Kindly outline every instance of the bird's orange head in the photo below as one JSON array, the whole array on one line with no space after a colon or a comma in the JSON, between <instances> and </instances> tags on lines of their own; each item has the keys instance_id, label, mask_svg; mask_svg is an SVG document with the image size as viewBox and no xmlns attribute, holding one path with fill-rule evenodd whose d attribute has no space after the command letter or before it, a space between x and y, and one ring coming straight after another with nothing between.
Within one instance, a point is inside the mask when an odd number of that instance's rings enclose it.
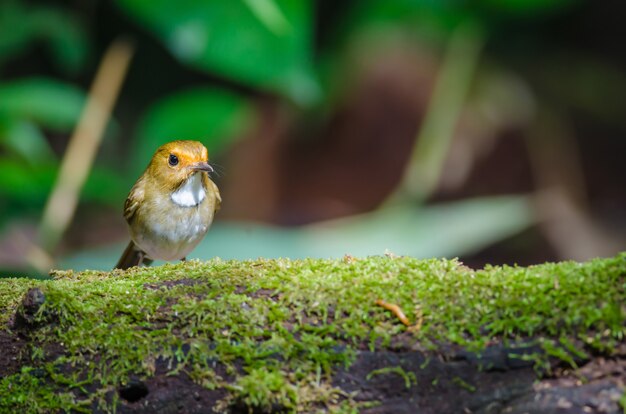
<instances>
[{"instance_id":1,"label":"bird's orange head","mask_svg":"<svg viewBox=\"0 0 626 414\"><path fill-rule=\"evenodd\" d=\"M198 141L184 140L170 142L159 147L154 154L148 167L147 172L151 177L170 189L174 189L178 187L196 172L213 172L213 169L208 162L208 152L205 146Z\"/></svg>"}]
</instances>

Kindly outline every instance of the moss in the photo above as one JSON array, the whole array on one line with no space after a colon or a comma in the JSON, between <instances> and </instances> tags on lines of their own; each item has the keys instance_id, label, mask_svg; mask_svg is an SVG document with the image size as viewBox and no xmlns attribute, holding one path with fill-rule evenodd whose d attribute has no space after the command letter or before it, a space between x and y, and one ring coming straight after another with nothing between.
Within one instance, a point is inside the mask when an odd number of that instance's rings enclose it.
<instances>
[{"instance_id":1,"label":"moss","mask_svg":"<svg viewBox=\"0 0 626 414\"><path fill-rule=\"evenodd\" d=\"M402 367L396 366L394 367L387 367L371 371L367 376L366 379L369 380L378 375L384 375L393 373L398 375L404 380L405 386L407 389L411 387L412 383L417 383L416 375L412 372L406 372Z\"/></svg>"},{"instance_id":2,"label":"moss","mask_svg":"<svg viewBox=\"0 0 626 414\"><path fill-rule=\"evenodd\" d=\"M36 370L27 366L22 370L20 374L9 377L10 381L4 380L0 382L0 409L4 412L9 412L8 408L18 408L23 407L29 412L48 412L62 408L68 410L72 410L85 412L86 401L82 403L77 402L73 394L67 391L61 392L52 392L46 385L44 381L39 378Z\"/></svg>"},{"instance_id":3,"label":"moss","mask_svg":"<svg viewBox=\"0 0 626 414\"><path fill-rule=\"evenodd\" d=\"M168 373L184 373L207 389L226 388L231 394L225 401L263 408L279 405L288 411L305 411L313 407L349 413L356 406L352 398L331 385L334 369L349 366L360 347L383 348L399 337L406 337L427 347L443 341L477 350L494 341L516 341L534 337L549 345L544 348L563 359L572 359L583 352L581 343L597 352L609 353L624 336L626 313L626 254L582 264L569 262L528 267L490 267L474 272L454 260L421 260L399 257L378 257L344 260L319 260L193 261L156 267L107 272L59 272L51 282L20 279L0 279L0 325L4 329L27 289L37 285L47 297L36 317L49 321L31 333L36 347L28 369L0 380L0 412L20 407L20 412L47 412L90 404L113 411L112 401L105 396L132 377L151 378L161 364ZM374 304L377 298L400 306L412 323L424 318L419 329L406 328L392 313ZM33 367L46 374L39 378L31 376ZM49 350L52 345L63 350L58 356Z\"/></svg>"},{"instance_id":4,"label":"moss","mask_svg":"<svg viewBox=\"0 0 626 414\"><path fill-rule=\"evenodd\" d=\"M6 326L13 313L23 296L28 290L30 288L38 284L36 280L21 278L9 278L7 279L0 279L0 327Z\"/></svg>"},{"instance_id":5,"label":"moss","mask_svg":"<svg viewBox=\"0 0 626 414\"><path fill-rule=\"evenodd\" d=\"M470 384L461 378L457 376L453 378L453 383L454 383L460 387L470 392L475 392L476 388L476 387L471 384Z\"/></svg>"},{"instance_id":6,"label":"moss","mask_svg":"<svg viewBox=\"0 0 626 414\"><path fill-rule=\"evenodd\" d=\"M271 412L293 410L297 407L297 393L295 387L286 379L285 374L279 370L267 370L261 368L257 369L252 369L249 374L239 377L234 385L230 387L234 393L236 402L252 409L259 409L264 412Z\"/></svg>"}]
</instances>

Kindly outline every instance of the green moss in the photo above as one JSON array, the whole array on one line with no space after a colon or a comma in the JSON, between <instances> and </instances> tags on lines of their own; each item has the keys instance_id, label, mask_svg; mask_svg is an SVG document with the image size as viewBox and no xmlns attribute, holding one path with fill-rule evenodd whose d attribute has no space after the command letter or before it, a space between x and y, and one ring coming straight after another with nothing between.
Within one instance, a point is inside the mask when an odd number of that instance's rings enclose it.
<instances>
[{"instance_id":1,"label":"green moss","mask_svg":"<svg viewBox=\"0 0 626 414\"><path fill-rule=\"evenodd\" d=\"M234 385L229 388L234 391L235 395L234 399L248 407L261 409L264 412L286 411L287 410L293 411L297 406L297 393L295 387L285 378L285 374L278 370L273 370L269 371L262 368L254 369L247 375L239 377Z\"/></svg>"},{"instance_id":2,"label":"green moss","mask_svg":"<svg viewBox=\"0 0 626 414\"><path fill-rule=\"evenodd\" d=\"M8 408L17 408L24 407L29 412L49 412L53 409L59 409L74 410L80 412L86 412L85 402L77 402L73 394L69 392L53 392L47 388L45 382L38 378L34 369L27 367L22 370L20 374L9 377L11 381L4 380L0 381L0 408L2 412L9 412Z\"/></svg>"},{"instance_id":3,"label":"green moss","mask_svg":"<svg viewBox=\"0 0 626 414\"><path fill-rule=\"evenodd\" d=\"M37 286L46 294L46 301L36 317L51 320L32 333L37 344L31 364L47 374L42 378L33 378L29 369L0 380L0 411L19 408L25 412L49 412L65 407L95 403L104 409L113 409L105 394L128 381L131 376L146 378L154 375L158 361L166 361L169 372L184 372L204 388L229 388L229 400L263 408L275 404L297 412L312 407L348 412L356 407L352 399L331 385L332 370L352 363L358 346L384 347L401 334L430 347L436 341L453 342L476 350L495 340L514 341L531 337L542 339L551 353L566 359L582 351L576 344L583 343L595 350L608 353L624 338L626 314L626 255L581 264L570 262L529 267L491 267L475 272L452 260L419 260L408 258L377 257L351 260L321 260L191 261L173 265L108 272L59 272L53 281L0 279L0 325L5 328L27 288ZM377 299L399 305L412 322L423 316L422 327L411 334L392 313L374 304ZM59 358L49 358L47 344L58 344L65 350Z\"/></svg>"},{"instance_id":4,"label":"green moss","mask_svg":"<svg viewBox=\"0 0 626 414\"><path fill-rule=\"evenodd\" d=\"M470 384L461 378L457 376L455 377L454 377L452 381L457 385L462 388L470 392L475 392L476 388L476 387L471 384Z\"/></svg>"},{"instance_id":5,"label":"green moss","mask_svg":"<svg viewBox=\"0 0 626 414\"><path fill-rule=\"evenodd\" d=\"M396 366L394 367L387 367L371 371L366 377L367 381L377 375L396 374L400 376L404 380L406 389L410 388L412 383L417 383L416 375L412 372L406 372L402 367Z\"/></svg>"},{"instance_id":6,"label":"green moss","mask_svg":"<svg viewBox=\"0 0 626 414\"><path fill-rule=\"evenodd\" d=\"M6 325L21 299L28 289L38 284L38 281L30 279L20 278L11 278L7 279L0 279L0 328Z\"/></svg>"}]
</instances>

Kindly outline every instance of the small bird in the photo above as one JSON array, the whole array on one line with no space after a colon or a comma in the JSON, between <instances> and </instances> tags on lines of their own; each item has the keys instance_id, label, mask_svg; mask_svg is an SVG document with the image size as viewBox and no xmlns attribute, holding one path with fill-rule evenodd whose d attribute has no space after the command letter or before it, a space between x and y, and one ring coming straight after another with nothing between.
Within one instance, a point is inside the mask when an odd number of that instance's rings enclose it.
<instances>
[{"instance_id":1,"label":"small bird","mask_svg":"<svg viewBox=\"0 0 626 414\"><path fill-rule=\"evenodd\" d=\"M214 171L208 161L208 151L201 142L186 140L180 140L168 143L158 148L145 171L132 188L125 202L124 215L129 227L131 239L115 268L123 269L144 264L148 265L154 260L185 260L188 253L193 250L206 234L221 203L221 196L215 183L210 179L208 174Z\"/></svg>"}]
</instances>

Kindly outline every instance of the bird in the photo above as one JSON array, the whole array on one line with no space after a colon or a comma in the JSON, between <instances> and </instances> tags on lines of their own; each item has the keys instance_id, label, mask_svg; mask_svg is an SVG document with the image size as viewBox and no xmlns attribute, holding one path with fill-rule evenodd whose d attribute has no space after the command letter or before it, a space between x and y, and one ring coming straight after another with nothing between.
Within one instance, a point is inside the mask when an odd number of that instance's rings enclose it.
<instances>
[{"instance_id":1,"label":"bird","mask_svg":"<svg viewBox=\"0 0 626 414\"><path fill-rule=\"evenodd\" d=\"M127 222L131 240L118 261L115 269L127 269L134 266L149 265L155 260L173 261L178 260L186 260L186 256L192 251L205 236L222 202L218 186L208 177L214 170L208 161L208 151L201 142L190 140L177 140L162 145L155 152L145 171L131 189L125 201L123 215Z\"/></svg>"}]
</instances>

